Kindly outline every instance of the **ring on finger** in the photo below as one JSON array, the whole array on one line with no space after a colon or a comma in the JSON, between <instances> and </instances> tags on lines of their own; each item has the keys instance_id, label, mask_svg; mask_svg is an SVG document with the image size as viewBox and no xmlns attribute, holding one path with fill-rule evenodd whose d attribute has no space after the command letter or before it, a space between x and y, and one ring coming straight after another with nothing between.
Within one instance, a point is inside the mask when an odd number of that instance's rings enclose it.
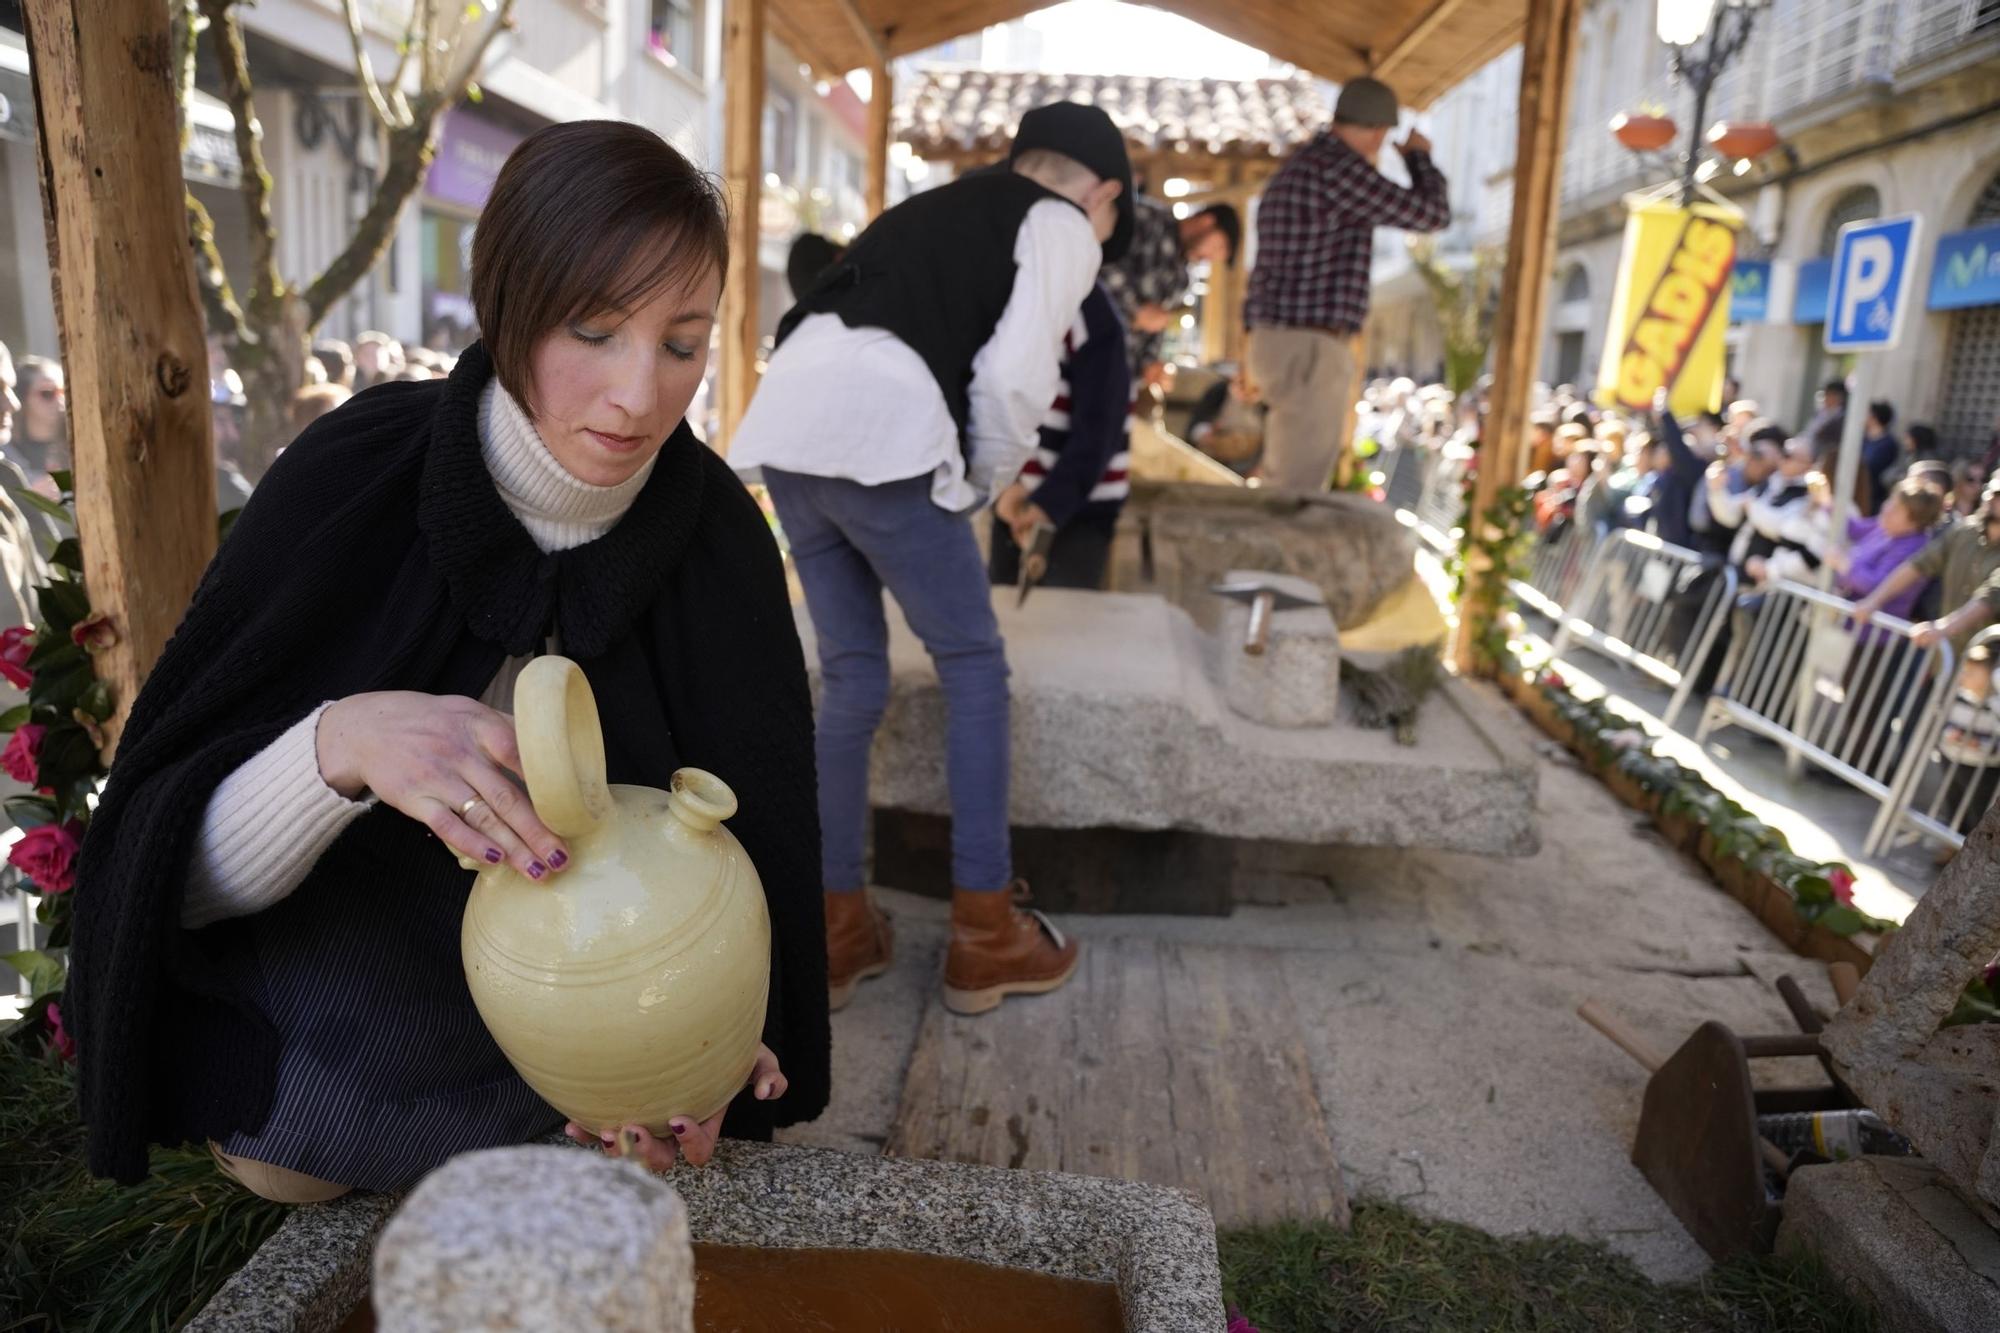
<instances>
[{"instance_id":1,"label":"ring on finger","mask_svg":"<svg viewBox=\"0 0 2000 1333\"><path fill-rule=\"evenodd\" d=\"M460 816L469 818L475 809L487 804L482 797L475 795L462 802L457 808Z\"/></svg>"}]
</instances>

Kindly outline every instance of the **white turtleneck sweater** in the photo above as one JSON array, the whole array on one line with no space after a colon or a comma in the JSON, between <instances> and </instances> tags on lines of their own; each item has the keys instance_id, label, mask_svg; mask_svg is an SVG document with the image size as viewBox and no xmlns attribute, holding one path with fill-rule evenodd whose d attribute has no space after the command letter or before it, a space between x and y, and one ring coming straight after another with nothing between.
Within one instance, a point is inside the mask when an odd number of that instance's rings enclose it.
<instances>
[{"instance_id":1,"label":"white turtleneck sweater","mask_svg":"<svg viewBox=\"0 0 2000 1333\"><path fill-rule=\"evenodd\" d=\"M341 832L374 804L373 798L351 802L332 789L320 774L316 731L328 700L224 780L211 798L191 862L181 924L191 929L265 909L294 891ZM652 460L628 481L612 487L593 486L573 478L548 450L524 409L495 379L487 384L479 404L479 432L484 460L502 498L542 551L551 553L578 547L605 534L621 519L651 474ZM507 659L481 699L502 712L510 711L514 682L530 657Z\"/></svg>"}]
</instances>

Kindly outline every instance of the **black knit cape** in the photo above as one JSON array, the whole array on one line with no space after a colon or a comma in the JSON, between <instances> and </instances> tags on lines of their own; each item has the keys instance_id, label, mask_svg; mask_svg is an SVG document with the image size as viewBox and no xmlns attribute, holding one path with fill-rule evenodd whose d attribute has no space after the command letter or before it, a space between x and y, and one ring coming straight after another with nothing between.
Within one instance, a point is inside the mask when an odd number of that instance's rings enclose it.
<instances>
[{"instance_id":1,"label":"black knit cape","mask_svg":"<svg viewBox=\"0 0 2000 1333\"><path fill-rule=\"evenodd\" d=\"M750 1137L818 1115L828 1101L830 1053L810 697L779 553L761 511L727 466L681 425L625 517L607 535L574 550L544 555L502 501L481 457L476 414L492 362L475 344L446 381L379 385L312 425L272 467L204 576L186 615L134 704L117 759L80 856L66 1014L79 1046L79 1084L92 1172L131 1183L146 1174L148 1148L257 1131L272 1104L279 1034L260 1008L256 916L189 931L179 925L187 868L206 805L221 780L324 700L391 688L478 697L506 658L540 651L550 632L582 666L604 711L611 780L665 788L677 763L709 768L735 788L742 812L729 824L761 872L774 929L767 1039L791 1081L782 1100L733 1104L724 1131ZM398 865L409 866L410 932L449 930L474 878L412 821L380 810L349 828L291 898L354 893L359 872L395 920ZM422 1020L389 1004L367 1020L373 1039L390 1043ZM452 966L456 935L429 943L433 970ZM435 984L471 1003L460 972Z\"/></svg>"}]
</instances>

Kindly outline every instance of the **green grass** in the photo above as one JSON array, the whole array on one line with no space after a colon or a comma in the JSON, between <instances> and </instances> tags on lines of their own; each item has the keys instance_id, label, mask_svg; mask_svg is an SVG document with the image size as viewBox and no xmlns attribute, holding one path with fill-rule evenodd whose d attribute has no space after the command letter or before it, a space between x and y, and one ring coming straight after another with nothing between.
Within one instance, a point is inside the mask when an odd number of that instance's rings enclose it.
<instances>
[{"instance_id":1,"label":"green grass","mask_svg":"<svg viewBox=\"0 0 2000 1333\"><path fill-rule=\"evenodd\" d=\"M1718 1266L1698 1283L1656 1284L1603 1246L1565 1237L1495 1237L1468 1226L1424 1218L1397 1205L1357 1203L1350 1233L1323 1223L1290 1223L1221 1233L1219 1240L1225 1295L1263 1333L1722 1333L1869 1333L1873 1315L1846 1297L1816 1261L1754 1258Z\"/></svg>"},{"instance_id":2,"label":"green grass","mask_svg":"<svg viewBox=\"0 0 2000 1333\"><path fill-rule=\"evenodd\" d=\"M282 1221L289 1209L255 1197L224 1179L204 1150L154 1151L152 1176L138 1186L122 1188L90 1178L84 1165L84 1147L70 1067L31 1048L40 1043L31 1038L0 1042L0 1333L137 1333L172 1329L196 1312Z\"/></svg>"}]
</instances>

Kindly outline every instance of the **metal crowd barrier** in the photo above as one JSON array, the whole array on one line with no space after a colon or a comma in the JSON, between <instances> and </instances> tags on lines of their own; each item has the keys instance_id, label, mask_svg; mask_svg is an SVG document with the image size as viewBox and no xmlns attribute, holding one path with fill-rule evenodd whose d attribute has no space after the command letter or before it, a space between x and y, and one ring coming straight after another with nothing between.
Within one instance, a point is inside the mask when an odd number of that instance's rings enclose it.
<instances>
[{"instance_id":1,"label":"metal crowd barrier","mask_svg":"<svg viewBox=\"0 0 2000 1333\"><path fill-rule=\"evenodd\" d=\"M1925 761L1914 769L1898 797L1885 843L1885 851L1924 834L1956 849L1964 845L1966 833L1983 815L2000 789L2000 692L1993 692L1989 678L1983 674L1977 688L1954 678L1943 691L1933 734L1924 747ZM1966 660L1972 662L1979 649L1988 650L1987 667L2000 658L2000 625L1982 631L1969 643Z\"/></svg>"},{"instance_id":2,"label":"metal crowd barrier","mask_svg":"<svg viewBox=\"0 0 2000 1333\"><path fill-rule=\"evenodd\" d=\"M1383 475L1384 499L1391 509L1411 511L1421 502L1425 476L1437 452L1418 442L1397 442L1384 445L1372 461Z\"/></svg>"},{"instance_id":3,"label":"metal crowd barrier","mask_svg":"<svg viewBox=\"0 0 2000 1333\"><path fill-rule=\"evenodd\" d=\"M1724 562L1705 563L1700 554L1633 529L1617 529L1597 543L1593 560L1574 598L1566 601L1551 655L1561 658L1577 642L1649 676L1674 691L1661 721L1671 728L1692 690L1699 671L1736 602L1737 573Z\"/></svg>"},{"instance_id":4,"label":"metal crowd barrier","mask_svg":"<svg viewBox=\"0 0 2000 1333\"><path fill-rule=\"evenodd\" d=\"M1864 629L1848 619L1854 604L1831 594L1789 582L1777 582L1742 599L1730 659L1708 701L1695 737L1699 744L1718 726L1735 725L1782 746L1792 764L1811 763L1877 800L1880 806L1862 853L1872 857L1888 836L1897 808L1922 764L1955 681L1953 651L1945 641L1924 649L1912 642L1913 625L1897 618L1877 614Z\"/></svg>"},{"instance_id":5,"label":"metal crowd barrier","mask_svg":"<svg viewBox=\"0 0 2000 1333\"><path fill-rule=\"evenodd\" d=\"M1463 534L1464 485L1470 450L1448 444L1436 452L1425 450L1422 459L1422 479L1417 499L1410 511L1419 536L1438 554L1447 555L1456 552Z\"/></svg>"},{"instance_id":6,"label":"metal crowd barrier","mask_svg":"<svg viewBox=\"0 0 2000 1333\"><path fill-rule=\"evenodd\" d=\"M1537 538L1530 550L1528 578L1511 582L1511 587L1516 596L1533 609L1552 619L1559 619L1580 591L1593 562L1592 557L1601 542L1596 533L1580 522L1571 520L1556 528L1553 536L1545 534Z\"/></svg>"}]
</instances>

